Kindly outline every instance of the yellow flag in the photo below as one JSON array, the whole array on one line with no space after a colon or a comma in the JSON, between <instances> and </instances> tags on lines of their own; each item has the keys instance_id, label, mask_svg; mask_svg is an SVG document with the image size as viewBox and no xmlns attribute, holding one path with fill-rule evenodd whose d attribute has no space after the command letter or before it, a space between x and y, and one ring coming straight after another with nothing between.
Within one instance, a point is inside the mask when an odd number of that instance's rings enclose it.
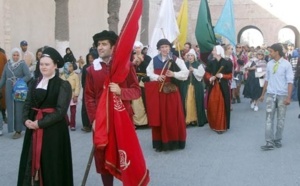
<instances>
[{"instance_id":1,"label":"yellow flag","mask_svg":"<svg viewBox=\"0 0 300 186\"><path fill-rule=\"evenodd\" d=\"M183 0L182 7L181 5L180 11L177 18L177 22L179 29L180 33L177 39L176 49L179 51L183 49L184 47L184 45L187 39L188 21L188 0Z\"/></svg>"}]
</instances>

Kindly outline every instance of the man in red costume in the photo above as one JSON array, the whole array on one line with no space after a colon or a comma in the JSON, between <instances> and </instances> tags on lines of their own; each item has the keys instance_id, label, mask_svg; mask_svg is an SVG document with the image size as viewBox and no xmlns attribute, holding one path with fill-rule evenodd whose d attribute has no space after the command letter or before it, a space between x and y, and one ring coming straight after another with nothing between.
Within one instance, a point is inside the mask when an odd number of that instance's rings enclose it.
<instances>
[{"instance_id":1,"label":"man in red costume","mask_svg":"<svg viewBox=\"0 0 300 186\"><path fill-rule=\"evenodd\" d=\"M185 149L186 133L186 127L182 103L178 87L181 82L177 80L187 80L189 72L183 60L174 56L170 51L172 44L166 39L160 39L157 44L157 48L161 53L153 58L147 68L147 74L150 78L150 82L145 83L145 88L148 117L149 124L152 128L152 136L153 148L157 151L164 151L178 149Z\"/></svg>"},{"instance_id":2,"label":"man in red costume","mask_svg":"<svg viewBox=\"0 0 300 186\"><path fill-rule=\"evenodd\" d=\"M93 36L94 43L98 50L99 58L94 60L93 64L87 69L86 85L85 92L85 102L89 119L93 124L93 129L95 129L95 125L96 113L100 97L106 88L105 85L105 81L110 74L111 62L112 55L118 36L112 31L107 31L105 30L99 33L98 33ZM136 99L140 97L141 93L137 79L135 70L133 66L130 66L129 72L124 82L118 84L111 82L108 86L109 90L121 99L130 117L132 118L133 112L130 104L130 100ZM101 174L102 181L105 186L113 186L113 175L106 169L105 164L105 153L106 149L101 149L95 148L94 158L97 172ZM112 130L107 131L111 132Z\"/></svg>"}]
</instances>

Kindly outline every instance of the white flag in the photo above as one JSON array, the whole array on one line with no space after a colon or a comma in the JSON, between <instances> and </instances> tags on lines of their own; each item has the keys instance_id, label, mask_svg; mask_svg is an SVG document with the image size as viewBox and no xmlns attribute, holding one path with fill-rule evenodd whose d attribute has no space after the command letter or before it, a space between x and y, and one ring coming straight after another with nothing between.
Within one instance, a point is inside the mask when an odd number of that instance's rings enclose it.
<instances>
[{"instance_id":1,"label":"white flag","mask_svg":"<svg viewBox=\"0 0 300 186\"><path fill-rule=\"evenodd\" d=\"M171 43L178 37L179 33L179 29L177 24L176 17L174 9L173 0L162 0L158 18L156 24L156 25L153 31L153 36L152 34L151 40L148 51L148 55L152 57L157 56L158 52L156 45L159 40L164 38L168 39Z\"/></svg>"}]
</instances>

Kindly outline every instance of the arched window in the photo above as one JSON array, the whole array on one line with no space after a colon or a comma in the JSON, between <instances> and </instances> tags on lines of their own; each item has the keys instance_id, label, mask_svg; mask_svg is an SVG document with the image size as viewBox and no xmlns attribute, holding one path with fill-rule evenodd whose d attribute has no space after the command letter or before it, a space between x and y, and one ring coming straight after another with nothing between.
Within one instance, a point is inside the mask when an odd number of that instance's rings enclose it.
<instances>
[{"instance_id":1,"label":"arched window","mask_svg":"<svg viewBox=\"0 0 300 186\"><path fill-rule=\"evenodd\" d=\"M283 43L291 43L295 44L296 42L296 34L294 29L288 26L286 27L285 27L279 30L278 35L278 42ZM296 28L296 32L298 32L297 30Z\"/></svg>"},{"instance_id":2,"label":"arched window","mask_svg":"<svg viewBox=\"0 0 300 186\"><path fill-rule=\"evenodd\" d=\"M260 46L264 43L264 39L262 33L257 27L253 26L246 26L239 31L238 36L238 42L240 43L244 43L254 47Z\"/></svg>"}]
</instances>

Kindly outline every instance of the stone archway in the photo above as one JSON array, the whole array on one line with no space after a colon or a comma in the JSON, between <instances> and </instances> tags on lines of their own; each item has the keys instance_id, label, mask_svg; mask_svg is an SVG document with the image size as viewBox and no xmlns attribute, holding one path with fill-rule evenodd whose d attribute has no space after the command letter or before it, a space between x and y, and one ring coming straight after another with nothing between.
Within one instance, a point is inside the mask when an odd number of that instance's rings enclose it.
<instances>
[{"instance_id":1,"label":"stone archway","mask_svg":"<svg viewBox=\"0 0 300 186\"><path fill-rule=\"evenodd\" d=\"M243 42L243 38L242 37L244 32L245 34L245 31L252 30L254 31L254 35L257 37L258 37L259 40L261 40L258 45L260 45L264 43L264 39L262 31L257 27L252 25L248 25L248 26L243 27L239 32L237 36L237 40L239 44L240 43ZM252 45L248 42L250 41L246 42L250 45Z\"/></svg>"},{"instance_id":2,"label":"stone archway","mask_svg":"<svg viewBox=\"0 0 300 186\"><path fill-rule=\"evenodd\" d=\"M278 36L278 40L280 41L279 35L280 37L279 32L283 29L289 29L292 33L293 31L294 37L291 36L292 40L291 38L292 42L291 40L290 42L294 43L296 47L299 47L300 45L299 32L297 28L291 25L286 25L288 26L284 26L280 31L279 29Z\"/></svg>"}]
</instances>

